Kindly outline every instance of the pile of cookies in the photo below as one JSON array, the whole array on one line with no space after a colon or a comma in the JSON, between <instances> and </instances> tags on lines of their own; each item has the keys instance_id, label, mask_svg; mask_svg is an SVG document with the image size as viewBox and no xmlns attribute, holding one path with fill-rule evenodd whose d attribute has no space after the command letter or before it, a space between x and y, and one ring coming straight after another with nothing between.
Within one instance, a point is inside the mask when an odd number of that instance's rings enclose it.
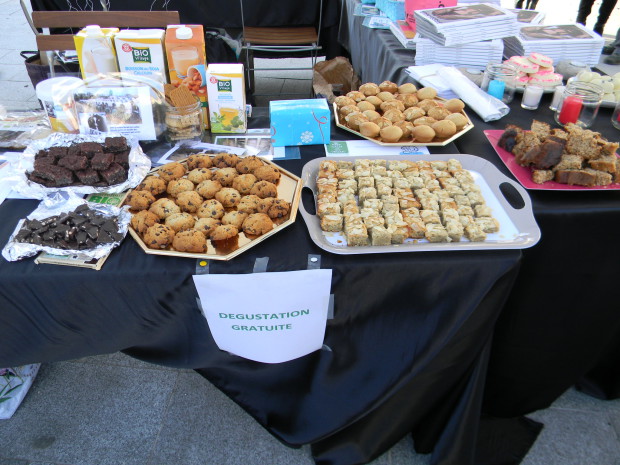
<instances>
[{"instance_id":1,"label":"pile of cookies","mask_svg":"<svg viewBox=\"0 0 620 465\"><path fill-rule=\"evenodd\" d=\"M206 253L209 243L216 249L229 249L236 244L242 232L246 238L252 239L267 233L280 223L287 219L292 205L287 201L278 197L278 186L281 174L277 168L255 156L241 158L234 154L220 153L213 156L206 154L191 155L183 162L174 162L164 165L148 176L126 197L125 204L130 206L133 215L130 225L140 236L147 247L193 253Z\"/></svg>"},{"instance_id":2,"label":"pile of cookies","mask_svg":"<svg viewBox=\"0 0 620 465\"><path fill-rule=\"evenodd\" d=\"M554 72L553 59L539 53L534 52L527 56L513 56L503 62L512 65L517 69L517 78L515 84L517 88L523 88L528 85L534 85L542 87L546 89L553 88L562 84L563 76Z\"/></svg>"},{"instance_id":3,"label":"pile of cookies","mask_svg":"<svg viewBox=\"0 0 620 465\"><path fill-rule=\"evenodd\" d=\"M176 87L170 84L166 84L164 88L167 106L165 121L167 128L167 136L169 140L173 141L177 140L198 139L202 138L202 111L199 100L192 93L187 87L183 86Z\"/></svg>"},{"instance_id":4,"label":"pile of cookies","mask_svg":"<svg viewBox=\"0 0 620 465\"><path fill-rule=\"evenodd\" d=\"M364 137L386 143L421 143L442 142L460 132L471 123L463 111L465 104L459 99L443 100L437 99L437 92L432 86L419 89L411 82L399 86L391 81L385 81L380 84L368 83L361 85L357 91L352 91L343 96L337 97L334 102L337 108L338 122Z\"/></svg>"},{"instance_id":5,"label":"pile of cookies","mask_svg":"<svg viewBox=\"0 0 620 465\"><path fill-rule=\"evenodd\" d=\"M402 244L408 239L425 239L431 242L457 242L465 238L473 242L485 241L488 233L499 232L499 223L493 216L470 172L464 169L458 160L438 161L425 161L365 159L357 159L353 161L324 161L320 163L317 181L317 210L322 231L341 234L346 240L347 246L387 246L391 244Z\"/></svg>"}]
</instances>

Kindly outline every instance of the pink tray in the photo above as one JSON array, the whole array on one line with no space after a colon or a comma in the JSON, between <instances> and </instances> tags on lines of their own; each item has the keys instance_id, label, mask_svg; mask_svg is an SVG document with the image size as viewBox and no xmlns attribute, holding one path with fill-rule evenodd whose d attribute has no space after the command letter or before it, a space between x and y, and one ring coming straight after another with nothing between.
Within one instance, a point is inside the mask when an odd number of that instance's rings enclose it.
<instances>
[{"instance_id":1,"label":"pink tray","mask_svg":"<svg viewBox=\"0 0 620 465\"><path fill-rule=\"evenodd\" d=\"M484 133L502 161L524 188L532 190L564 190L568 191L575 190L580 191L603 190L620 190L620 183L616 183L605 186L597 186L591 187L570 185L558 183L554 181L548 181L543 184L533 183L530 168L521 166L516 163L514 155L502 148L498 146L498 141L504 131L502 130L485 130Z\"/></svg>"}]
</instances>

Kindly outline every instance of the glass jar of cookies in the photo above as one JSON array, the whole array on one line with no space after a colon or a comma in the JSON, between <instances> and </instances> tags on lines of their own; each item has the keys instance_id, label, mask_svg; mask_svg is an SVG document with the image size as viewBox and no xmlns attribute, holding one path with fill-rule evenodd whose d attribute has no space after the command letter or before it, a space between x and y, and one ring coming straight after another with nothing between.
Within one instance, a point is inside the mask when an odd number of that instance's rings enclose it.
<instances>
[{"instance_id":1,"label":"glass jar of cookies","mask_svg":"<svg viewBox=\"0 0 620 465\"><path fill-rule=\"evenodd\" d=\"M490 95L497 98L505 103L509 103L513 100L516 86L517 76L517 69L511 64L504 63L500 64L488 64L482 79L481 89Z\"/></svg>"},{"instance_id":2,"label":"glass jar of cookies","mask_svg":"<svg viewBox=\"0 0 620 465\"><path fill-rule=\"evenodd\" d=\"M557 108L555 112L555 120L558 124L565 125L569 123L574 123L583 128L587 128L592 125L597 115L602 100L603 90L600 86L590 83L578 81L574 81L567 84Z\"/></svg>"},{"instance_id":3,"label":"glass jar of cookies","mask_svg":"<svg viewBox=\"0 0 620 465\"><path fill-rule=\"evenodd\" d=\"M196 99L196 103L184 106L174 106L166 103L166 115L165 119L166 127L166 137L169 142L176 142L182 140L201 140L203 133L203 115L200 101Z\"/></svg>"}]
</instances>

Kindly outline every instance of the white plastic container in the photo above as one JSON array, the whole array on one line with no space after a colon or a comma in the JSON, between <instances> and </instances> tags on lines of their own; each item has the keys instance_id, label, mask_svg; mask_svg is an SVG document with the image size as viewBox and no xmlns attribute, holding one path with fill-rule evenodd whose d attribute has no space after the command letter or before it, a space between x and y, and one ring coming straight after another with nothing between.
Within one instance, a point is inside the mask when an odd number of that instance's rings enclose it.
<instances>
[{"instance_id":1,"label":"white plastic container","mask_svg":"<svg viewBox=\"0 0 620 465\"><path fill-rule=\"evenodd\" d=\"M73 77L56 77L39 82L36 87L36 93L37 97L41 102L47 113L52 129L57 132L70 133L79 133L79 128L73 98L73 90L82 85L83 81L81 79Z\"/></svg>"}]
</instances>

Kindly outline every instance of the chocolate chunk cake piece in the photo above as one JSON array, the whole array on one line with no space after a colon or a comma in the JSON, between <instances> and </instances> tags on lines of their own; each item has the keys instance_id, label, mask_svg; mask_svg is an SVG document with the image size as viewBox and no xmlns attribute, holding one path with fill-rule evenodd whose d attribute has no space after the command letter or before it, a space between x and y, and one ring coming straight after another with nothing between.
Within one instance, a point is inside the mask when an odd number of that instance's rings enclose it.
<instances>
[{"instance_id":1,"label":"chocolate chunk cake piece","mask_svg":"<svg viewBox=\"0 0 620 465\"><path fill-rule=\"evenodd\" d=\"M82 154L83 155L90 159L94 157L95 155L103 153L102 145L100 143L92 142L82 142L78 145Z\"/></svg>"},{"instance_id":2,"label":"chocolate chunk cake piece","mask_svg":"<svg viewBox=\"0 0 620 465\"><path fill-rule=\"evenodd\" d=\"M82 184L91 186L95 184L100 181L99 173L91 168L87 168L87 169L75 171L75 174L79 180Z\"/></svg>"},{"instance_id":3,"label":"chocolate chunk cake piece","mask_svg":"<svg viewBox=\"0 0 620 465\"><path fill-rule=\"evenodd\" d=\"M57 146L53 147L49 147L48 150L48 156L51 156L57 159L61 158L67 155L68 147L62 146Z\"/></svg>"},{"instance_id":4,"label":"chocolate chunk cake piece","mask_svg":"<svg viewBox=\"0 0 620 465\"><path fill-rule=\"evenodd\" d=\"M84 156L71 156L67 155L59 160L57 164L60 166L64 167L73 171L83 170L87 168L89 164L88 159Z\"/></svg>"},{"instance_id":5,"label":"chocolate chunk cake piece","mask_svg":"<svg viewBox=\"0 0 620 465\"><path fill-rule=\"evenodd\" d=\"M41 169L33 171L32 174L37 177L45 179L50 182L51 186L56 187L64 187L70 185L73 181L73 175L71 171L63 167L58 166L54 165L45 165Z\"/></svg>"},{"instance_id":6,"label":"chocolate chunk cake piece","mask_svg":"<svg viewBox=\"0 0 620 465\"><path fill-rule=\"evenodd\" d=\"M116 163L112 163L107 169L100 171L100 175L105 181L108 185L112 185L120 183L127 179L127 173L125 169Z\"/></svg>"},{"instance_id":7,"label":"chocolate chunk cake piece","mask_svg":"<svg viewBox=\"0 0 620 465\"><path fill-rule=\"evenodd\" d=\"M128 150L127 141L125 137L121 136L115 137L106 137L104 144L105 151L114 153L118 152L122 152Z\"/></svg>"},{"instance_id":8,"label":"chocolate chunk cake piece","mask_svg":"<svg viewBox=\"0 0 620 465\"><path fill-rule=\"evenodd\" d=\"M99 152L93 156L90 162L93 169L98 170L106 170L114 161L114 154L110 153Z\"/></svg>"},{"instance_id":9,"label":"chocolate chunk cake piece","mask_svg":"<svg viewBox=\"0 0 620 465\"><path fill-rule=\"evenodd\" d=\"M114 162L120 165L127 170L129 167L128 156L129 158L129 150L126 150L121 152L115 153L115 155Z\"/></svg>"}]
</instances>

